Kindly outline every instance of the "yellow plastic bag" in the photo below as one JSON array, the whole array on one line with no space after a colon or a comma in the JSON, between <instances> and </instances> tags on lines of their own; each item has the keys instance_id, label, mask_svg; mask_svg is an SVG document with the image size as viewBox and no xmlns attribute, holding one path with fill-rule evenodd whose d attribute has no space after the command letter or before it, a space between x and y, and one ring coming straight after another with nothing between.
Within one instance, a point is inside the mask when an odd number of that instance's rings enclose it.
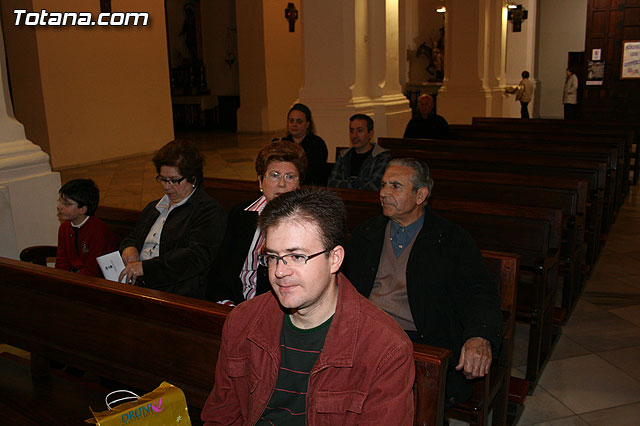
<instances>
[{"instance_id":1,"label":"yellow plastic bag","mask_svg":"<svg viewBox=\"0 0 640 426\"><path fill-rule=\"evenodd\" d=\"M87 423L105 426L191 426L185 396L181 389L166 382L163 383L153 391L138 398L134 401L121 404L107 411L95 412L89 407L94 417L86 420Z\"/></svg>"}]
</instances>

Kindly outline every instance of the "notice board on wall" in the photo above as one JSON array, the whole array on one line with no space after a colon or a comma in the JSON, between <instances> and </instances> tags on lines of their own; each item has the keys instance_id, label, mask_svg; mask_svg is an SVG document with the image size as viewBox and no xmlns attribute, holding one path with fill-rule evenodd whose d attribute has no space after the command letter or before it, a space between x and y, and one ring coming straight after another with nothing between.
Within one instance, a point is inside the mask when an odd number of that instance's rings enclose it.
<instances>
[{"instance_id":1,"label":"notice board on wall","mask_svg":"<svg viewBox=\"0 0 640 426\"><path fill-rule=\"evenodd\" d=\"M621 79L634 78L640 78L640 41L623 41L621 72Z\"/></svg>"}]
</instances>

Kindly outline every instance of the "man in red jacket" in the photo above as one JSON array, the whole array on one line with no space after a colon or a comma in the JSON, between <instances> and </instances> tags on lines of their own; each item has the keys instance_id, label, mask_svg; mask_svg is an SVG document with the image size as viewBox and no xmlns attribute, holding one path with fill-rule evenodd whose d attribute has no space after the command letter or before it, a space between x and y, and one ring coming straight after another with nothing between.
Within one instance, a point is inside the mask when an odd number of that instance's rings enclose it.
<instances>
[{"instance_id":1,"label":"man in red jacket","mask_svg":"<svg viewBox=\"0 0 640 426\"><path fill-rule=\"evenodd\" d=\"M202 419L206 425L313 425L320 424L351 425L360 424L411 425L413 421L413 402L412 387L414 380L413 346L403 330L387 315L359 294L339 271L344 256L345 212L343 203L335 194L325 189L307 188L283 194L269 203L260 216L259 225L266 233L266 244L259 261L268 268L272 291L240 304L231 312L224 326L221 349L216 368L215 385L202 411Z\"/></svg>"}]
</instances>

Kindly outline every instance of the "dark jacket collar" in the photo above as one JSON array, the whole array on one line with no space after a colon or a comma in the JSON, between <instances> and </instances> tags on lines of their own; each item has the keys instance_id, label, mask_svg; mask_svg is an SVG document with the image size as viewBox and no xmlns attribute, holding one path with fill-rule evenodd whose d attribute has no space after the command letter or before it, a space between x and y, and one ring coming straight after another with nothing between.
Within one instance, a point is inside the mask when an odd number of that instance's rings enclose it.
<instances>
[{"instance_id":1,"label":"dark jacket collar","mask_svg":"<svg viewBox=\"0 0 640 426\"><path fill-rule=\"evenodd\" d=\"M442 232L442 220L427 204L424 208L424 222L422 228L415 239L424 239L440 235ZM368 223L369 232L363 233L368 239L374 243L381 243L383 238L384 232L390 219L384 215L380 215Z\"/></svg>"}]
</instances>

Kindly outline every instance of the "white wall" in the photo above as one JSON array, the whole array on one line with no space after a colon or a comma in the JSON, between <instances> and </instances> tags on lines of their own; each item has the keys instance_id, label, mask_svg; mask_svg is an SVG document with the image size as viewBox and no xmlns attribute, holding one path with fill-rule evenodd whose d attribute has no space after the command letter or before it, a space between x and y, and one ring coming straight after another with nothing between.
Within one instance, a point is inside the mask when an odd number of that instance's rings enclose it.
<instances>
[{"instance_id":1,"label":"white wall","mask_svg":"<svg viewBox=\"0 0 640 426\"><path fill-rule=\"evenodd\" d=\"M539 0L538 9L538 18L539 22L536 76L538 86L536 95L539 100L539 118L563 118L562 94L566 76L565 72L568 58L568 52L579 51L584 51L586 30L587 4L586 0Z\"/></svg>"}]
</instances>

